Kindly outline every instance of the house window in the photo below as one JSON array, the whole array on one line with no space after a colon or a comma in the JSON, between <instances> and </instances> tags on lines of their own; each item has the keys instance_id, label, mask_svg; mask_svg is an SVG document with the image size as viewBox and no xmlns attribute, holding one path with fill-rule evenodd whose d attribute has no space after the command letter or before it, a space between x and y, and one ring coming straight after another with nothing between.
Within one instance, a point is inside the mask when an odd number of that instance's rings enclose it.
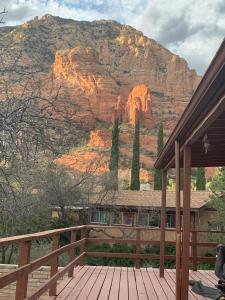
<instances>
[{"instance_id":1,"label":"house window","mask_svg":"<svg viewBox=\"0 0 225 300\"><path fill-rule=\"evenodd\" d=\"M140 213L139 214L139 225L142 226L148 226L148 213L144 213L142 212Z\"/></svg>"},{"instance_id":2,"label":"house window","mask_svg":"<svg viewBox=\"0 0 225 300\"><path fill-rule=\"evenodd\" d=\"M134 226L134 213L132 212L123 212L123 225L132 226Z\"/></svg>"},{"instance_id":3,"label":"house window","mask_svg":"<svg viewBox=\"0 0 225 300\"><path fill-rule=\"evenodd\" d=\"M107 224L108 222L108 212L103 210L96 209L92 209L91 216L91 222L94 223Z\"/></svg>"},{"instance_id":4,"label":"house window","mask_svg":"<svg viewBox=\"0 0 225 300\"><path fill-rule=\"evenodd\" d=\"M175 215L176 214L172 212L168 212L166 218L166 227L169 228L175 228L176 226Z\"/></svg>"},{"instance_id":5,"label":"house window","mask_svg":"<svg viewBox=\"0 0 225 300\"><path fill-rule=\"evenodd\" d=\"M160 225L160 216L159 211L152 211L148 212L143 212L139 213L139 225L142 226L155 227L159 227Z\"/></svg>"},{"instance_id":6,"label":"house window","mask_svg":"<svg viewBox=\"0 0 225 300\"><path fill-rule=\"evenodd\" d=\"M159 227L160 225L160 215L159 211L153 211L149 212L148 226L153 227Z\"/></svg>"},{"instance_id":7,"label":"house window","mask_svg":"<svg viewBox=\"0 0 225 300\"><path fill-rule=\"evenodd\" d=\"M122 215L121 211L114 211L113 218L113 224L117 225L121 225L122 221Z\"/></svg>"}]
</instances>

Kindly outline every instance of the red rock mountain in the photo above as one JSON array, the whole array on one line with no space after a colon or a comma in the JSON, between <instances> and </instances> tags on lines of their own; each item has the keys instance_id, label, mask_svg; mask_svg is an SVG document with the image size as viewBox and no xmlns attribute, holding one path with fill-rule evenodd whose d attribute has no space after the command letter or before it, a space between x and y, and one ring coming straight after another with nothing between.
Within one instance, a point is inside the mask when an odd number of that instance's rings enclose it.
<instances>
[{"instance_id":1,"label":"red rock mountain","mask_svg":"<svg viewBox=\"0 0 225 300\"><path fill-rule=\"evenodd\" d=\"M148 169L152 167L156 148L156 130L158 122L163 121L166 135L171 131L201 79L194 70L189 69L187 62L182 58L174 54L153 40L145 36L140 32L129 26L120 24L114 21L108 21L104 20L91 22L77 21L47 15L41 18L36 18L19 26L0 28L0 37L2 41L10 39L15 40L17 49L22 49L24 63L32 65L39 63L43 70L43 74L47 76L51 75L56 86L60 87L61 98L64 99L64 106L71 102L77 106L76 117L77 121L90 130L90 139L87 143L86 150L74 152L74 162L81 160L88 163L88 158L93 159L102 148L110 149L111 135L111 127L116 109L122 121L121 132L121 168L128 168L130 159L132 155L132 140L135 111L139 110L142 118L141 141L141 157L142 167ZM60 162L71 165L68 161L72 162L73 154L69 158L65 156L60 158Z\"/></svg>"}]
</instances>

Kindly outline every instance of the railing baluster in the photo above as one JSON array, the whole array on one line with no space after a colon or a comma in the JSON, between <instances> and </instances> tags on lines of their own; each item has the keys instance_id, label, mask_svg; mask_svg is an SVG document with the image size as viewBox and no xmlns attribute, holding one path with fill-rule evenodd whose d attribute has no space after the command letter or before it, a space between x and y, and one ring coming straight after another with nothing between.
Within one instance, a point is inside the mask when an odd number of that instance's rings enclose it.
<instances>
[{"instance_id":1,"label":"railing baluster","mask_svg":"<svg viewBox=\"0 0 225 300\"><path fill-rule=\"evenodd\" d=\"M25 241L20 244L19 255L18 267L25 265L29 263L30 257L31 241ZM27 294L28 276L28 274L24 274L17 280L16 289L16 295L15 299L17 300L21 300L25 298L26 298Z\"/></svg>"},{"instance_id":2,"label":"railing baluster","mask_svg":"<svg viewBox=\"0 0 225 300\"><path fill-rule=\"evenodd\" d=\"M58 272L58 256L55 256L52 260L51 262L50 277L52 277L54 275ZM60 247L59 240L60 242L60 236L61 235L57 234L53 236L52 248L52 252ZM49 289L49 296L56 296L57 282Z\"/></svg>"},{"instance_id":3,"label":"railing baluster","mask_svg":"<svg viewBox=\"0 0 225 300\"><path fill-rule=\"evenodd\" d=\"M193 259L192 262L192 269L193 271L197 271L197 233L195 229L193 232L192 230L192 246L191 250Z\"/></svg>"},{"instance_id":4,"label":"railing baluster","mask_svg":"<svg viewBox=\"0 0 225 300\"><path fill-rule=\"evenodd\" d=\"M75 253L75 249L73 248L69 250L69 260L70 262L74 260L76 256ZM74 230L72 231L71 232L70 243L72 243L76 241L76 231ZM68 277L73 277L74 272L74 268L72 269L68 272Z\"/></svg>"},{"instance_id":5,"label":"railing baluster","mask_svg":"<svg viewBox=\"0 0 225 300\"><path fill-rule=\"evenodd\" d=\"M138 229L136 229L136 258L135 262L137 270L138 269L140 269L140 254L141 250L140 239L141 235L141 231L138 227Z\"/></svg>"}]
</instances>

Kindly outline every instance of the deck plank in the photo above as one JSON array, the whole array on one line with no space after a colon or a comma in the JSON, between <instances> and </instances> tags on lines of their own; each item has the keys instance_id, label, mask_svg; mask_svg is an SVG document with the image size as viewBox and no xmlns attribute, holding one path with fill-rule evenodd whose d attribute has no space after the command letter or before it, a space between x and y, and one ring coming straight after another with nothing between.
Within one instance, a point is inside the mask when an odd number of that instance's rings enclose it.
<instances>
[{"instance_id":1,"label":"deck plank","mask_svg":"<svg viewBox=\"0 0 225 300\"><path fill-rule=\"evenodd\" d=\"M111 300L118 300L120 285L121 268L122 267L116 267L113 275L113 278L111 287L109 297L108 299Z\"/></svg>"},{"instance_id":2,"label":"deck plank","mask_svg":"<svg viewBox=\"0 0 225 300\"><path fill-rule=\"evenodd\" d=\"M166 277L162 278L159 277L159 270L157 269L153 269L153 271L159 282L164 291L167 298L169 299L173 299L175 296L175 294L172 289L168 282L167 283Z\"/></svg>"},{"instance_id":3,"label":"deck plank","mask_svg":"<svg viewBox=\"0 0 225 300\"><path fill-rule=\"evenodd\" d=\"M128 268L128 288L129 300L138 300L138 298L137 287L135 278L134 269L132 268Z\"/></svg>"},{"instance_id":4,"label":"deck plank","mask_svg":"<svg viewBox=\"0 0 225 300\"><path fill-rule=\"evenodd\" d=\"M96 267L92 267L90 265L87 269L87 271L85 273L74 288L72 290L69 295L66 299L69 300L73 300L77 299L83 288L84 288L88 281L94 271Z\"/></svg>"},{"instance_id":5,"label":"deck plank","mask_svg":"<svg viewBox=\"0 0 225 300\"><path fill-rule=\"evenodd\" d=\"M103 266L96 281L92 287L92 288L87 298L87 299L91 300L95 300L99 298L99 295L105 279L107 274L108 268L108 267ZM105 299L107 299L106 297Z\"/></svg>"},{"instance_id":6,"label":"deck plank","mask_svg":"<svg viewBox=\"0 0 225 300\"><path fill-rule=\"evenodd\" d=\"M58 295L53 299L58 300L138 300L175 300L176 286L176 277L175 270L169 269L165 269L165 274L164 278L159 278L159 269L147 268L143 268L139 269L123 267L81 266L77 266L74 270L74 276L72 279L67 277L61 281L57 287ZM214 287L217 282L217 278L212 271L207 271L203 270L195 272L190 270L190 279L197 280L201 280L205 285ZM192 292L190 285L189 292L189 300L205 300L205 298ZM45 299L52 299L48 297Z\"/></svg>"},{"instance_id":7,"label":"deck plank","mask_svg":"<svg viewBox=\"0 0 225 300\"><path fill-rule=\"evenodd\" d=\"M128 272L127 267L122 267L121 274L120 284L119 295L119 300L128 300Z\"/></svg>"},{"instance_id":8,"label":"deck plank","mask_svg":"<svg viewBox=\"0 0 225 300\"><path fill-rule=\"evenodd\" d=\"M136 280L137 290L139 299L142 300L147 300L150 298L148 298L144 283L142 279L142 275L140 269L134 269Z\"/></svg>"},{"instance_id":9,"label":"deck plank","mask_svg":"<svg viewBox=\"0 0 225 300\"><path fill-rule=\"evenodd\" d=\"M56 298L57 300L60 299L66 299L69 295L70 293L73 289L78 283L79 281L88 269L88 267L87 266L81 267L79 266L75 268L74 272L74 276L70 282L58 295Z\"/></svg>"},{"instance_id":10,"label":"deck plank","mask_svg":"<svg viewBox=\"0 0 225 300\"><path fill-rule=\"evenodd\" d=\"M163 299L161 300L166 300L168 299L159 281L157 276L155 274L153 270L153 268L147 268L147 271L150 278L155 289L157 296L160 300ZM159 272L158 268L157 271ZM161 278L160 279L161 281Z\"/></svg>"},{"instance_id":11,"label":"deck plank","mask_svg":"<svg viewBox=\"0 0 225 300\"><path fill-rule=\"evenodd\" d=\"M102 300L108 299L108 297L110 293L113 277L115 269L114 267L109 267L103 284L101 288L101 290L98 298L95 299ZM92 298L89 299L92 300Z\"/></svg>"},{"instance_id":12,"label":"deck plank","mask_svg":"<svg viewBox=\"0 0 225 300\"><path fill-rule=\"evenodd\" d=\"M85 284L85 288L83 288L77 299L82 300L87 299L88 296L91 291L93 286L98 279L98 277L101 271L102 267L96 267L91 275L88 280L86 286Z\"/></svg>"},{"instance_id":13,"label":"deck plank","mask_svg":"<svg viewBox=\"0 0 225 300\"><path fill-rule=\"evenodd\" d=\"M146 268L142 268L141 271L143 280L145 287L148 297L148 299L154 300L158 300L159 299L156 293L150 277L149 276Z\"/></svg>"}]
</instances>

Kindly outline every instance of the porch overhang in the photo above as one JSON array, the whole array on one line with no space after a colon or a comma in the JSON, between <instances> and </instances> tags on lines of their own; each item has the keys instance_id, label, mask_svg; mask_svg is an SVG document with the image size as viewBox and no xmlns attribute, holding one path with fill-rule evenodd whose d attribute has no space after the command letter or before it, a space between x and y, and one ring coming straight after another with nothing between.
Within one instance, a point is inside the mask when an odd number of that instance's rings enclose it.
<instances>
[{"instance_id":1,"label":"porch overhang","mask_svg":"<svg viewBox=\"0 0 225 300\"><path fill-rule=\"evenodd\" d=\"M222 166L225 165L225 157L224 153L225 139L225 38L207 70L194 94L176 126L158 158L155 163L155 168L160 169L168 169L175 166L175 141L179 141L181 157L180 163L182 168L183 160L183 150L185 146L191 146L192 151L191 158L191 163L192 167ZM207 138L208 149L204 146Z\"/></svg>"}]
</instances>

